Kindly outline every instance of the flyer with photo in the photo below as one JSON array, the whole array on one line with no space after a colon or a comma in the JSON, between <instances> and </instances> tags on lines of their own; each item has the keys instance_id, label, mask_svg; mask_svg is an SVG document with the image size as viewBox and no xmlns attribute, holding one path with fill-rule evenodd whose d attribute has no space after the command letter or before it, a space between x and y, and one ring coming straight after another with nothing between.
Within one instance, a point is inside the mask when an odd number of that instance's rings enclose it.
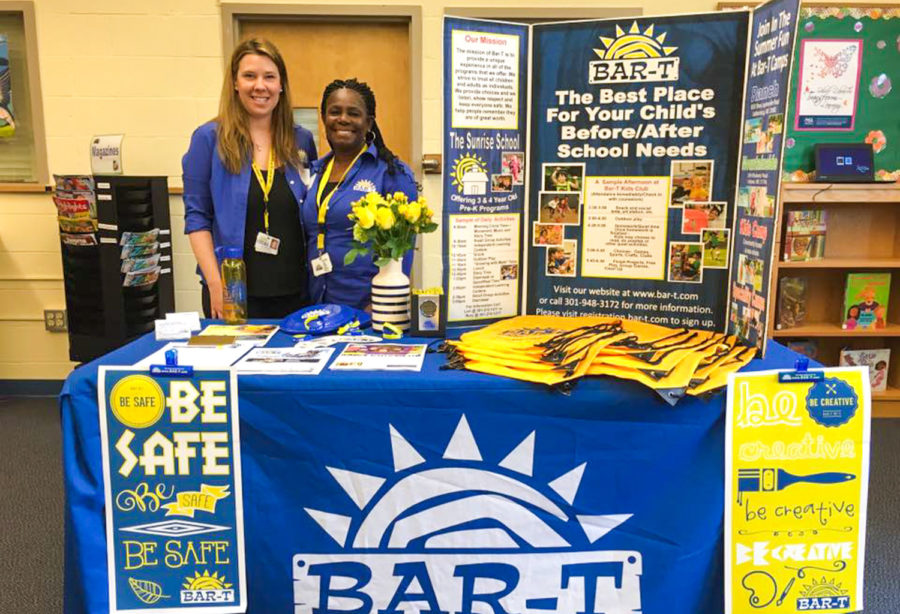
<instances>
[{"instance_id":1,"label":"flyer with photo","mask_svg":"<svg viewBox=\"0 0 900 614\"><path fill-rule=\"evenodd\" d=\"M328 347L301 348L290 347L288 348L254 348L234 365L234 369L242 373L309 375L319 375L334 352L334 348Z\"/></svg>"},{"instance_id":2,"label":"flyer with photo","mask_svg":"<svg viewBox=\"0 0 900 614\"><path fill-rule=\"evenodd\" d=\"M392 344L381 343L377 344L348 344L330 366L330 370L397 371L421 371L425 356L427 345L423 344Z\"/></svg>"}]
</instances>

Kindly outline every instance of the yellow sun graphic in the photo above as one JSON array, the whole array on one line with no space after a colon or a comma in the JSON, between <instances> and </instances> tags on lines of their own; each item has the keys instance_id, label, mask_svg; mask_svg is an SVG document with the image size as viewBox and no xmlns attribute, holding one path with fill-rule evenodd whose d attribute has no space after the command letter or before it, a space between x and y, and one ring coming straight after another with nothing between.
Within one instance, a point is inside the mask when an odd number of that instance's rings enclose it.
<instances>
[{"instance_id":1,"label":"yellow sun graphic","mask_svg":"<svg viewBox=\"0 0 900 614\"><path fill-rule=\"evenodd\" d=\"M203 575L199 571L195 571L195 575L186 577L182 588L189 590L219 590L232 588L232 584L225 582L225 578L224 574L220 577L216 571L211 576L208 570L204 570Z\"/></svg>"},{"instance_id":2,"label":"yellow sun graphic","mask_svg":"<svg viewBox=\"0 0 900 614\"><path fill-rule=\"evenodd\" d=\"M487 173L487 166L485 162L475 154L466 154L454 161L450 176L454 177L451 184L457 187L458 192L462 193L464 189L463 182L463 177L470 172L474 172Z\"/></svg>"},{"instance_id":3,"label":"yellow sun graphic","mask_svg":"<svg viewBox=\"0 0 900 614\"><path fill-rule=\"evenodd\" d=\"M806 597L832 597L845 595L846 591L842 589L842 583L839 582L829 581L823 576L819 582L814 579L812 579L810 584L803 586L802 596Z\"/></svg>"},{"instance_id":4,"label":"yellow sun graphic","mask_svg":"<svg viewBox=\"0 0 900 614\"><path fill-rule=\"evenodd\" d=\"M594 48L594 51L600 59L634 59L657 58L668 56L675 52L678 47L667 47L663 46L666 36L665 31L654 37L654 25L650 24L642 33L637 23L634 21L627 34L621 27L616 25L616 38L599 37L606 50Z\"/></svg>"}]
</instances>

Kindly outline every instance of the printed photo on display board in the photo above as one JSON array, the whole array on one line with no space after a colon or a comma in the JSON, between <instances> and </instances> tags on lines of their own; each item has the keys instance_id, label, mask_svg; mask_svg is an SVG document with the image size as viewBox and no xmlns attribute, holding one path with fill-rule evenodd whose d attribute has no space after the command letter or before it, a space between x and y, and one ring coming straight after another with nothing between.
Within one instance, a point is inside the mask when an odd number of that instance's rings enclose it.
<instances>
[{"instance_id":1,"label":"printed photo on display board","mask_svg":"<svg viewBox=\"0 0 900 614\"><path fill-rule=\"evenodd\" d=\"M727 202L685 202L683 208L682 229L682 234L697 234L708 228L717 229L722 229L726 228L726 214Z\"/></svg>"},{"instance_id":2,"label":"printed photo on display board","mask_svg":"<svg viewBox=\"0 0 900 614\"><path fill-rule=\"evenodd\" d=\"M533 246L562 246L564 237L563 226L560 224L542 224L538 222L533 222Z\"/></svg>"},{"instance_id":3,"label":"printed photo on display board","mask_svg":"<svg viewBox=\"0 0 900 614\"><path fill-rule=\"evenodd\" d=\"M513 185L513 178L511 174L491 174L491 192L511 192Z\"/></svg>"},{"instance_id":4,"label":"printed photo on display board","mask_svg":"<svg viewBox=\"0 0 900 614\"><path fill-rule=\"evenodd\" d=\"M509 174L512 178L513 185L524 185L525 169L525 156L524 152L503 152L501 158L502 174Z\"/></svg>"},{"instance_id":5,"label":"printed photo on display board","mask_svg":"<svg viewBox=\"0 0 900 614\"><path fill-rule=\"evenodd\" d=\"M542 165L543 186L545 191L581 191L584 184L584 164L560 164L554 163L548 164L546 163Z\"/></svg>"},{"instance_id":6,"label":"printed photo on display board","mask_svg":"<svg viewBox=\"0 0 900 614\"><path fill-rule=\"evenodd\" d=\"M581 192L540 192L539 197L540 206L539 219L541 224L580 225Z\"/></svg>"},{"instance_id":7,"label":"printed photo on display board","mask_svg":"<svg viewBox=\"0 0 900 614\"><path fill-rule=\"evenodd\" d=\"M702 283L703 271L703 244L698 242L674 242L670 244L668 274L668 281L672 281L692 283Z\"/></svg>"},{"instance_id":8,"label":"printed photo on display board","mask_svg":"<svg viewBox=\"0 0 900 614\"><path fill-rule=\"evenodd\" d=\"M512 280L516 280L518 277L518 263L509 263L507 264L500 265L500 279L504 281Z\"/></svg>"},{"instance_id":9,"label":"printed photo on display board","mask_svg":"<svg viewBox=\"0 0 900 614\"><path fill-rule=\"evenodd\" d=\"M576 274L576 262L577 240L565 240L562 247L547 247L546 272L547 276L568 277L574 277Z\"/></svg>"},{"instance_id":10,"label":"printed photo on display board","mask_svg":"<svg viewBox=\"0 0 900 614\"><path fill-rule=\"evenodd\" d=\"M706 202L710 200L714 161L710 160L672 161L671 166L671 177L670 202L672 207L680 207L687 201L700 202Z\"/></svg>"},{"instance_id":11,"label":"printed photo on display board","mask_svg":"<svg viewBox=\"0 0 900 614\"><path fill-rule=\"evenodd\" d=\"M768 194L766 186L757 186L748 188L749 195L748 200L748 215L759 217L771 218L774 214L775 200L774 195Z\"/></svg>"},{"instance_id":12,"label":"printed photo on display board","mask_svg":"<svg viewBox=\"0 0 900 614\"><path fill-rule=\"evenodd\" d=\"M751 188L747 186L743 186L738 189L737 202L736 204L738 208L747 209L749 208Z\"/></svg>"},{"instance_id":13,"label":"printed photo on display board","mask_svg":"<svg viewBox=\"0 0 900 614\"><path fill-rule=\"evenodd\" d=\"M728 263L729 245L729 238L730 230L726 229L706 229L701 232L701 240L703 244L703 268L727 268Z\"/></svg>"},{"instance_id":14,"label":"printed photo on display board","mask_svg":"<svg viewBox=\"0 0 900 614\"><path fill-rule=\"evenodd\" d=\"M746 286L750 287L757 292L762 292L763 288L763 261L740 253L739 258L738 276L737 283Z\"/></svg>"},{"instance_id":15,"label":"printed photo on display board","mask_svg":"<svg viewBox=\"0 0 900 614\"><path fill-rule=\"evenodd\" d=\"M757 143L761 138L763 130L762 125L762 118L750 118L745 120L744 130L745 142L750 143Z\"/></svg>"}]
</instances>

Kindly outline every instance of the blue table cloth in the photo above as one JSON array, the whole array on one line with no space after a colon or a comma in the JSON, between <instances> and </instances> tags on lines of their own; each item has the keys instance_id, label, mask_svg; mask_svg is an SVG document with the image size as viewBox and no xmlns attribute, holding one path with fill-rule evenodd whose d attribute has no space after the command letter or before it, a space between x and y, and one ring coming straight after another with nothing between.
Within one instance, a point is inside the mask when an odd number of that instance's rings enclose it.
<instances>
[{"instance_id":1,"label":"blue table cloth","mask_svg":"<svg viewBox=\"0 0 900 614\"><path fill-rule=\"evenodd\" d=\"M708 613L721 612L724 445L724 392L705 399L685 398L672 408L643 385L609 378L584 378L568 396L536 384L463 371L442 370L444 355L431 353L420 372L324 372L319 376L239 376L238 383L249 612L310 614L489 613L587 612ZM163 345L149 335L72 372L60 395L66 496L65 613L108 613L103 481L97 402L98 367L105 365L130 365ZM790 368L798 355L771 341L765 360L752 361L747 370ZM294 339L278 332L269 346L288 346Z\"/></svg>"}]
</instances>

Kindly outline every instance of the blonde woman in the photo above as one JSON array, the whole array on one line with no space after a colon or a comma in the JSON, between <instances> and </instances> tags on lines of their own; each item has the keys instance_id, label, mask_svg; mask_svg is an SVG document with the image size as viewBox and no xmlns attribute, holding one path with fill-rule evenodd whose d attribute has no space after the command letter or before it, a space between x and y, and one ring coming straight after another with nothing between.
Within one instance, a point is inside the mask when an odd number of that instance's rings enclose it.
<instances>
[{"instance_id":1,"label":"blonde woman","mask_svg":"<svg viewBox=\"0 0 900 614\"><path fill-rule=\"evenodd\" d=\"M204 313L208 317L222 317L223 295L219 266L225 248L241 248L247 269L248 316L252 318L280 318L309 304L305 243L298 207L305 197L309 163L316 159L317 154L311 132L293 123L289 84L284 62L277 48L267 40L254 38L243 41L234 49L224 80L217 117L194 131L189 148L182 161L185 211L185 230L197 261L202 284Z\"/></svg>"}]
</instances>

